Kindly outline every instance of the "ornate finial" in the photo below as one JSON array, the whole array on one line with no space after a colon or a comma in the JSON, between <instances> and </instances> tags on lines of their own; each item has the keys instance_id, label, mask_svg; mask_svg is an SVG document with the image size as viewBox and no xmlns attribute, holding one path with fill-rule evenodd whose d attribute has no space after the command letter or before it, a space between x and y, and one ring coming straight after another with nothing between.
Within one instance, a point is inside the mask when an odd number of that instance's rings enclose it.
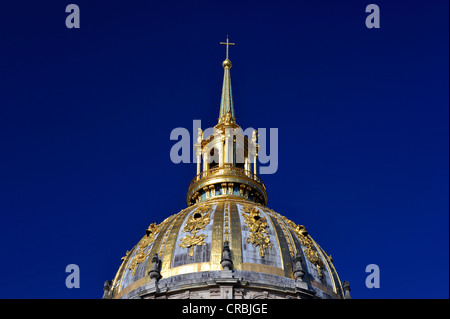
<instances>
[{"instance_id":1,"label":"ornate finial","mask_svg":"<svg viewBox=\"0 0 450 319\"><path fill-rule=\"evenodd\" d=\"M161 266L161 261L158 256L158 253L155 253L152 258L152 268L149 272L149 276L153 281L153 279L157 281L161 278L160 268Z\"/></svg>"},{"instance_id":2,"label":"ornate finial","mask_svg":"<svg viewBox=\"0 0 450 319\"><path fill-rule=\"evenodd\" d=\"M105 280L103 291L104 289L104 295L103 293L102 299L110 299L111 297L110 293L112 282L108 280L106 282Z\"/></svg>"},{"instance_id":3,"label":"ornate finial","mask_svg":"<svg viewBox=\"0 0 450 319\"><path fill-rule=\"evenodd\" d=\"M299 252L298 251L293 260L293 272L294 278L298 281L303 281L303 278L305 274L305 272L302 265L303 259L302 254Z\"/></svg>"},{"instance_id":4,"label":"ornate finial","mask_svg":"<svg viewBox=\"0 0 450 319\"><path fill-rule=\"evenodd\" d=\"M238 127L235 121L235 118L231 85L230 71L232 64L228 57L229 55L229 45L235 45L235 43L230 43L228 36L226 42L220 42L221 45L226 45L226 58L222 63L224 70L224 77L222 89L222 94L221 98L219 118L218 125L226 125L231 126Z\"/></svg>"},{"instance_id":5,"label":"ornate finial","mask_svg":"<svg viewBox=\"0 0 450 319\"><path fill-rule=\"evenodd\" d=\"M222 255L222 259L220 263L224 270L231 270L233 266L233 263L231 257L231 252L229 246L229 242L227 241L225 241L223 247Z\"/></svg>"},{"instance_id":6,"label":"ornate finial","mask_svg":"<svg viewBox=\"0 0 450 319\"><path fill-rule=\"evenodd\" d=\"M226 45L226 58L223 62L223 64L222 64L225 69L230 69L232 65L230 60L229 59L229 46L231 45L235 45L235 43L231 43L230 44L229 39L227 34L227 41L225 42L220 42L220 44L225 45Z\"/></svg>"},{"instance_id":7,"label":"ornate finial","mask_svg":"<svg viewBox=\"0 0 450 319\"><path fill-rule=\"evenodd\" d=\"M344 299L351 299L350 290L351 290L350 287L350 283L348 281L344 281L342 284L344 292Z\"/></svg>"}]
</instances>

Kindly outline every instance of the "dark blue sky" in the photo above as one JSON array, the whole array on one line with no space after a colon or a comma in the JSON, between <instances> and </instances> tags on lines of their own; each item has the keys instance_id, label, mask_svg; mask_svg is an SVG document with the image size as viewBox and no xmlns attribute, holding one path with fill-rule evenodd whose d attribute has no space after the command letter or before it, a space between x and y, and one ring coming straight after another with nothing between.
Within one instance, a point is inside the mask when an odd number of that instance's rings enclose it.
<instances>
[{"instance_id":1,"label":"dark blue sky","mask_svg":"<svg viewBox=\"0 0 450 319\"><path fill-rule=\"evenodd\" d=\"M201 119L204 127L213 126L217 121L223 73L224 47L218 44L228 36L238 44L230 49L232 83L237 121L242 127L279 128L279 168L276 174L262 176L268 188L269 207L304 226L327 253L332 255L341 279L350 281L354 298L449 298L449 146L448 1L218 1L58 1L3 2L0 13L0 241L1 245L0 298L101 298L103 281L112 279L120 264L120 258L137 243L150 223L158 222L184 208L187 186L196 173L195 164L173 164L170 160L170 132L177 127L191 128L193 119ZM381 29L367 29L365 8L368 3L377 3L381 10ZM74 263L81 267L80 289L65 288L65 266ZM80 5L81 29L67 29L65 8L70 2ZM377 264L381 272L380 289L365 288L366 265Z\"/></svg>"}]
</instances>

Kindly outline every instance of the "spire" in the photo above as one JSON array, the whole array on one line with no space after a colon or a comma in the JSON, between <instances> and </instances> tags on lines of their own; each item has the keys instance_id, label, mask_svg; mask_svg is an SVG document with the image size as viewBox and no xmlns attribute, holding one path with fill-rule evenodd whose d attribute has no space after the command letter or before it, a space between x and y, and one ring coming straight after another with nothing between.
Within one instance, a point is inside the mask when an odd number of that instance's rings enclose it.
<instances>
[{"instance_id":1,"label":"spire","mask_svg":"<svg viewBox=\"0 0 450 319\"><path fill-rule=\"evenodd\" d=\"M186 201L188 205L208 201L212 199L229 197L239 197L266 206L268 198L265 185L261 179L256 173L257 169L256 165L258 153L257 135L255 130L252 135L251 139L246 135L240 126L236 124L231 87L230 70L232 65L228 55L229 46L235 44L229 42L228 35L226 41L219 44L226 45L226 58L223 62L224 74L219 120L211 135L204 137L202 129L198 129L197 143L194 144L194 151L197 161L197 174L189 185ZM225 257L227 252L224 246L222 265L225 269L232 267Z\"/></svg>"},{"instance_id":2,"label":"spire","mask_svg":"<svg viewBox=\"0 0 450 319\"><path fill-rule=\"evenodd\" d=\"M227 35L227 41L219 43L226 46L226 58L223 62L222 65L224 69L224 75L222 93L220 107L219 121L218 124L227 124L236 125L235 118L232 93L231 82L230 70L232 66L232 64L228 57L229 47L231 45L235 45L235 43L230 43Z\"/></svg>"}]
</instances>

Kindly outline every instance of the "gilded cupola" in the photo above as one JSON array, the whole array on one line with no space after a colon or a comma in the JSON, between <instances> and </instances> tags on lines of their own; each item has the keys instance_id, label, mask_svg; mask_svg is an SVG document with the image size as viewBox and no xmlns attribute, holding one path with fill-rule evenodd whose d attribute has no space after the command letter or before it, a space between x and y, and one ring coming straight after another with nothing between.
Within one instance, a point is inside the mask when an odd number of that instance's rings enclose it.
<instances>
[{"instance_id":1,"label":"gilded cupola","mask_svg":"<svg viewBox=\"0 0 450 319\"><path fill-rule=\"evenodd\" d=\"M113 280L105 282L104 298L143 298L147 299L208 298L235 299L270 298L276 299L297 298L350 298L348 282L341 282L333 263L333 259L322 249L303 226L267 207L268 196L265 184L257 174L258 143L256 131L246 132L237 124L231 87L231 63L228 53L230 43L227 36L226 47L226 58L223 63L224 75L218 122L209 136L204 136L200 128L194 148L197 159L197 171L188 188L186 199L187 207L175 214L168 212L168 217L143 228L141 240L122 257L120 266ZM303 213L298 211L297 215L300 219Z\"/></svg>"},{"instance_id":2,"label":"gilded cupola","mask_svg":"<svg viewBox=\"0 0 450 319\"><path fill-rule=\"evenodd\" d=\"M250 139L236 122L232 92L230 71L231 65L228 54L228 47L236 44L230 43L227 36L227 41L220 43L226 45L226 58L223 63L224 74L218 123L214 128L214 133L204 138L203 132L199 127L197 142L194 146L194 150L197 157L197 174L190 183L187 195L187 204L190 205L212 199L225 198L243 198L263 205L267 205L267 197L266 188L261 178L256 174L258 150L257 137L257 130L252 130Z\"/></svg>"}]
</instances>

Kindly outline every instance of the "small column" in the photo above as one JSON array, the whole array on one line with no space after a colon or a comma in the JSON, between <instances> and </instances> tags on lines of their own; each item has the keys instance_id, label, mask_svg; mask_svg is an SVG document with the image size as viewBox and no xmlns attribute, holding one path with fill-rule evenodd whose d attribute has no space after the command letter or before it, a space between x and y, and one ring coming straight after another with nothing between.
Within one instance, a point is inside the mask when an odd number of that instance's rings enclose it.
<instances>
[{"instance_id":1,"label":"small column","mask_svg":"<svg viewBox=\"0 0 450 319\"><path fill-rule=\"evenodd\" d=\"M250 192L252 189L252 187L248 186L245 188L245 195L244 195L246 199L248 199Z\"/></svg>"},{"instance_id":2,"label":"small column","mask_svg":"<svg viewBox=\"0 0 450 319\"><path fill-rule=\"evenodd\" d=\"M195 192L192 198L192 199L196 204L199 200L200 193L199 192Z\"/></svg>"},{"instance_id":3,"label":"small column","mask_svg":"<svg viewBox=\"0 0 450 319\"><path fill-rule=\"evenodd\" d=\"M225 139L224 156L224 164L226 164L230 163L229 155L230 151L229 152L230 139L230 135L229 137L227 133L225 133Z\"/></svg>"},{"instance_id":4,"label":"small column","mask_svg":"<svg viewBox=\"0 0 450 319\"><path fill-rule=\"evenodd\" d=\"M257 140L258 134L257 130L254 130L252 133L252 148L254 151L254 157L253 155L254 165L254 170L253 172L256 176L257 174L257 165L258 147ZM253 148L254 146L254 149Z\"/></svg>"},{"instance_id":5,"label":"small column","mask_svg":"<svg viewBox=\"0 0 450 319\"><path fill-rule=\"evenodd\" d=\"M225 165L223 165L225 161L225 136L223 135L221 135L221 141L220 145L221 145L219 152L219 167L223 167Z\"/></svg>"},{"instance_id":6,"label":"small column","mask_svg":"<svg viewBox=\"0 0 450 319\"><path fill-rule=\"evenodd\" d=\"M206 198L207 200L210 196L209 192L209 188L206 186L204 187L203 188L203 189L206 195Z\"/></svg>"},{"instance_id":7,"label":"small column","mask_svg":"<svg viewBox=\"0 0 450 319\"><path fill-rule=\"evenodd\" d=\"M215 195L215 186L214 185L210 185L209 188L211 192L211 197L214 197Z\"/></svg>"},{"instance_id":8,"label":"small column","mask_svg":"<svg viewBox=\"0 0 450 319\"><path fill-rule=\"evenodd\" d=\"M197 174L198 176L201 172L201 152L197 152ZM199 175L198 178L199 180Z\"/></svg>"},{"instance_id":9,"label":"small column","mask_svg":"<svg viewBox=\"0 0 450 319\"><path fill-rule=\"evenodd\" d=\"M263 203L264 202L263 197L259 192L258 194L258 198L260 203Z\"/></svg>"},{"instance_id":10,"label":"small column","mask_svg":"<svg viewBox=\"0 0 450 319\"><path fill-rule=\"evenodd\" d=\"M251 174L251 164L248 157L246 157L245 160L245 167L244 165L246 173L249 177Z\"/></svg>"},{"instance_id":11,"label":"small column","mask_svg":"<svg viewBox=\"0 0 450 319\"><path fill-rule=\"evenodd\" d=\"M223 196L225 194L227 194L227 183L221 183L222 188L222 192Z\"/></svg>"},{"instance_id":12,"label":"small column","mask_svg":"<svg viewBox=\"0 0 450 319\"><path fill-rule=\"evenodd\" d=\"M246 187L246 185L242 184L240 184L239 194L240 196L244 196L244 191Z\"/></svg>"},{"instance_id":13,"label":"small column","mask_svg":"<svg viewBox=\"0 0 450 319\"><path fill-rule=\"evenodd\" d=\"M206 171L207 173L208 167L208 155L205 151L205 153L203 153L203 173L206 174L207 174Z\"/></svg>"},{"instance_id":14,"label":"small column","mask_svg":"<svg viewBox=\"0 0 450 319\"><path fill-rule=\"evenodd\" d=\"M228 183L228 194L232 195L233 193L233 191L234 183Z\"/></svg>"}]
</instances>

